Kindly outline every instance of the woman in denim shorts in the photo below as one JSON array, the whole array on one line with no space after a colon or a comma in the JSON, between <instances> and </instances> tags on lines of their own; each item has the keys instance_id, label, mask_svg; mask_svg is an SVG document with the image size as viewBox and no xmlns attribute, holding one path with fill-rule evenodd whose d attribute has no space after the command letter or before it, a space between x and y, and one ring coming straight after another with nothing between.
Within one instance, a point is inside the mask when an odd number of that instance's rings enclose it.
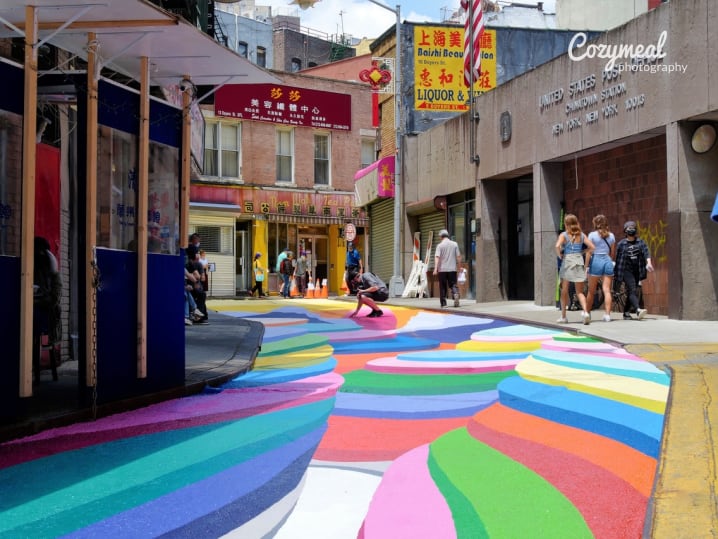
<instances>
[{"instance_id":1,"label":"woman in denim shorts","mask_svg":"<svg viewBox=\"0 0 718 539\"><path fill-rule=\"evenodd\" d=\"M589 312L593 305L593 299L600 279L603 292L605 313L603 317L603 322L610 322L612 302L611 290L614 271L616 248L616 240L614 234L609 231L607 218L602 213L593 217L593 225L594 229L588 236L595 247L589 264L588 279L587 308Z\"/></svg>"}]
</instances>

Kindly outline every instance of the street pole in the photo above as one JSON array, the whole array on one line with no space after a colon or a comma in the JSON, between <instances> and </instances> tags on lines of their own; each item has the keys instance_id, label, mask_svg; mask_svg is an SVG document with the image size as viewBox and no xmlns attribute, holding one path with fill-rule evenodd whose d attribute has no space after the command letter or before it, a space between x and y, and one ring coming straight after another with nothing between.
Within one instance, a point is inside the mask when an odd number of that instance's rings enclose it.
<instances>
[{"instance_id":1,"label":"street pole","mask_svg":"<svg viewBox=\"0 0 718 539\"><path fill-rule=\"evenodd\" d=\"M401 297L404 287L404 281L401 272L401 253L402 243L401 239L402 201L403 194L402 183L402 144L401 121L401 98L402 94L401 81L401 26L400 5L396 5L396 9L392 9L376 0L367 0L372 3L394 13L396 17L395 60L394 87L394 103L395 107L394 120L395 138L396 136L395 149L394 203L394 243L393 272L389 285L389 294L393 297Z\"/></svg>"}]
</instances>

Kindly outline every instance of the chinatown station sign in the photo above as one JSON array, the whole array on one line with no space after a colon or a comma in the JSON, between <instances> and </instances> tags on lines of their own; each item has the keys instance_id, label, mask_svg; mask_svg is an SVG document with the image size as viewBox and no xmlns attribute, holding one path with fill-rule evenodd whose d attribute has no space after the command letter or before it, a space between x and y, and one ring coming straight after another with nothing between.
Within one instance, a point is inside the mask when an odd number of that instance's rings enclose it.
<instances>
[{"instance_id":1,"label":"chinatown station sign","mask_svg":"<svg viewBox=\"0 0 718 539\"><path fill-rule=\"evenodd\" d=\"M223 86L215 93L215 115L220 117L267 122L289 126L317 128L345 131L351 131L351 95L273 84L237 84Z\"/></svg>"}]
</instances>

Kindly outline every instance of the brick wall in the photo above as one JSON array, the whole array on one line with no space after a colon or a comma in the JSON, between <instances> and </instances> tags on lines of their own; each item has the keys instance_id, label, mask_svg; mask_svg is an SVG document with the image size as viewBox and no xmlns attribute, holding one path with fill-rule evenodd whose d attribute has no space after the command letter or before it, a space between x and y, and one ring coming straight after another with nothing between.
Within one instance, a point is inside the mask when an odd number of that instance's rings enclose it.
<instances>
[{"instance_id":1,"label":"brick wall","mask_svg":"<svg viewBox=\"0 0 718 539\"><path fill-rule=\"evenodd\" d=\"M649 313L666 315L668 302L667 286L669 277L667 262L669 254L664 250L667 233L667 204L666 143L664 135L630 144L567 162L564 167L564 196L566 212L576 214L585 232L592 230L592 218L601 212L608 218L611 230L619 241L623 236L623 222L634 219L638 224L639 234L649 246L656 271L643 282L644 301Z\"/></svg>"}]
</instances>

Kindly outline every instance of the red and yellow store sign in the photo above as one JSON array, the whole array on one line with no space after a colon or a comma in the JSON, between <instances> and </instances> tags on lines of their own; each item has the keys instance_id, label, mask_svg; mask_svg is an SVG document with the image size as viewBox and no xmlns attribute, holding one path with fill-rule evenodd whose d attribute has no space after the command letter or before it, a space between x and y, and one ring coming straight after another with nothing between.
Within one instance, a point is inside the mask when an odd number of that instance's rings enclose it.
<instances>
[{"instance_id":1,"label":"red and yellow store sign","mask_svg":"<svg viewBox=\"0 0 718 539\"><path fill-rule=\"evenodd\" d=\"M469 92L463 81L464 63L464 28L453 26L415 26L414 31L414 84L415 90L414 101L416 110L444 111L468 111ZM481 39L481 66L482 76L474 84L474 95L478 95L496 87L496 31L485 29Z\"/></svg>"}]
</instances>

